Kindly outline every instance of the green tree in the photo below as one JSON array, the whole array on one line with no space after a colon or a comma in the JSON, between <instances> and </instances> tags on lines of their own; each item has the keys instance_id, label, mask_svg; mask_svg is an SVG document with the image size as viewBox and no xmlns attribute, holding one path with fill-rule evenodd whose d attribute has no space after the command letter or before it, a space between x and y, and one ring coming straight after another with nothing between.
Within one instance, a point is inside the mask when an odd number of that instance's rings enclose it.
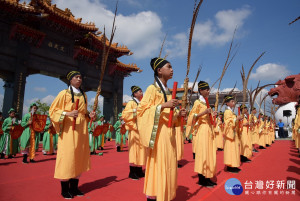
<instances>
[{"instance_id":1,"label":"green tree","mask_svg":"<svg viewBox=\"0 0 300 201\"><path fill-rule=\"evenodd\" d=\"M38 114L49 115L49 111L50 105L46 104L48 103L43 103L39 100L37 100L36 103L38 108L37 113Z\"/></svg>"}]
</instances>

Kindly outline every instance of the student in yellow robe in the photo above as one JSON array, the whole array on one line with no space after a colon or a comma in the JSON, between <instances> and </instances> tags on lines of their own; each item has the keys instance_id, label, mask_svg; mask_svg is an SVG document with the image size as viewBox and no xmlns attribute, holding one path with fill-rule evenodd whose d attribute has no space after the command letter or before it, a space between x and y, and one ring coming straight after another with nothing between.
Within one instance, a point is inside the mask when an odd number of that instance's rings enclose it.
<instances>
[{"instance_id":1,"label":"student in yellow robe","mask_svg":"<svg viewBox=\"0 0 300 201\"><path fill-rule=\"evenodd\" d=\"M132 97L133 99L129 101L126 105L125 109L123 110L122 115L123 120L125 123L125 127L129 132L128 139L129 161L130 172L129 173L129 178L136 180L145 176L145 175L142 169L142 166L144 166L146 162L146 149L140 142L140 138L137 125L137 109L138 105L142 99L143 95L142 89L140 87L136 86L132 86L131 89L132 93Z\"/></svg>"},{"instance_id":2,"label":"student in yellow robe","mask_svg":"<svg viewBox=\"0 0 300 201\"><path fill-rule=\"evenodd\" d=\"M266 146L265 139L265 133L266 123L266 119L264 115L262 113L261 116L259 123L259 140L258 145L259 143L259 149L266 149L265 146Z\"/></svg>"},{"instance_id":3,"label":"student in yellow robe","mask_svg":"<svg viewBox=\"0 0 300 201\"><path fill-rule=\"evenodd\" d=\"M224 100L227 106L225 111L224 114L225 130L224 137L225 142L224 143L224 162L227 171L232 173L236 173L240 172L239 165L240 167L240 150L239 146L240 142L239 137L238 131L239 133L239 121L243 119L244 118L240 115L241 116L236 116L233 111L233 107L234 108L236 103L234 100L233 96L229 95L225 95Z\"/></svg>"},{"instance_id":4,"label":"student in yellow robe","mask_svg":"<svg viewBox=\"0 0 300 201\"><path fill-rule=\"evenodd\" d=\"M224 128L223 117L224 113L221 111L220 111L217 119L216 118L216 122L217 120L215 129L216 140L215 138L216 142L217 150L219 151L223 151L224 147L224 137L223 139Z\"/></svg>"},{"instance_id":5,"label":"student in yellow robe","mask_svg":"<svg viewBox=\"0 0 300 201\"><path fill-rule=\"evenodd\" d=\"M175 127L176 137L175 136L176 142L176 148L177 156L178 168L181 168L182 167L182 163L181 165L180 162L183 158L184 148L184 138L185 138L182 130L181 125Z\"/></svg>"},{"instance_id":6,"label":"student in yellow robe","mask_svg":"<svg viewBox=\"0 0 300 201\"><path fill-rule=\"evenodd\" d=\"M249 130L251 138L252 146L252 151L254 152L258 152L258 151L255 147L255 145L258 145L258 138L259 138L258 134L257 119L256 115L257 111L255 107L254 106L251 110L251 115L250 113L249 121L250 125Z\"/></svg>"},{"instance_id":7,"label":"student in yellow robe","mask_svg":"<svg viewBox=\"0 0 300 201\"><path fill-rule=\"evenodd\" d=\"M241 113L244 113L244 117L242 123L242 127L243 125L241 136L240 146L241 154L240 152L241 162L247 162L247 163L251 162L250 158L252 157L252 146L250 133L249 126L248 115L248 110L247 106L243 105L241 105L240 108Z\"/></svg>"},{"instance_id":8,"label":"student in yellow robe","mask_svg":"<svg viewBox=\"0 0 300 201\"><path fill-rule=\"evenodd\" d=\"M81 196L85 195L78 189L79 178L83 172L90 170L90 160L89 139L88 126L89 118L95 118L95 112L88 113L87 108L87 97L80 87L82 83L82 77L79 71L72 71L67 74L67 78L69 82L69 86L68 89L61 91L52 103L52 104L49 110L49 115L55 129L59 135L58 142L58 147L54 177L61 180L61 195L66 199L70 199L76 196ZM76 101L79 99L78 109L76 109ZM73 121L75 121L75 128L73 131Z\"/></svg>"},{"instance_id":9,"label":"student in yellow robe","mask_svg":"<svg viewBox=\"0 0 300 201\"><path fill-rule=\"evenodd\" d=\"M211 108L208 108L205 98L208 98L210 92L210 88L207 82L201 81L198 84L198 92L200 93L200 97L195 101L192 109L189 114L187 126L192 126L196 121L199 125L195 138L197 139L197 145L195 151L195 162L194 171L198 173L198 177L199 179L198 184L202 186L210 188L217 184L210 179L215 176L216 172L216 152L217 148L216 148L214 128L213 123L210 119L210 115L213 115L212 120L217 114L217 112L212 112Z\"/></svg>"},{"instance_id":10,"label":"student in yellow robe","mask_svg":"<svg viewBox=\"0 0 300 201\"><path fill-rule=\"evenodd\" d=\"M142 100L137 109L137 116L138 128L141 142L144 146L148 147L145 177L144 188L144 192L147 196L147 200L169 201L175 198L177 186L177 168L176 151L175 130L173 126L169 128L168 125L170 109L176 107L178 104L178 99L173 99L167 85L167 81L173 77L173 70L171 65L167 60L160 58L153 58L150 63L151 66L155 74L155 83L149 86L146 91ZM181 116L186 116L186 112L184 108L179 111L174 110L173 121L173 125L177 126L180 122Z\"/></svg>"}]
</instances>

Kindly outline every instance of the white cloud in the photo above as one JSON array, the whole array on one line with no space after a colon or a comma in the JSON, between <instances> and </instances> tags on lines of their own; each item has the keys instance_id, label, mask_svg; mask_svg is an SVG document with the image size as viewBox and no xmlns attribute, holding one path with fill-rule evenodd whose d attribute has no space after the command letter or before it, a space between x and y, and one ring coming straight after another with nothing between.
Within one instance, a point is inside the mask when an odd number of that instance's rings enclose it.
<instances>
[{"instance_id":1,"label":"white cloud","mask_svg":"<svg viewBox=\"0 0 300 201\"><path fill-rule=\"evenodd\" d=\"M98 99L98 107L100 107L100 110L103 111L103 107L104 99L102 96L99 96ZM89 100L91 101L88 101L88 105L90 106L91 104L93 106L94 105L95 97L94 97ZM88 110L90 109L89 107Z\"/></svg>"},{"instance_id":2,"label":"white cloud","mask_svg":"<svg viewBox=\"0 0 300 201\"><path fill-rule=\"evenodd\" d=\"M34 87L34 91L39 92L45 92L48 90L46 88L42 87Z\"/></svg>"},{"instance_id":3,"label":"white cloud","mask_svg":"<svg viewBox=\"0 0 300 201\"><path fill-rule=\"evenodd\" d=\"M177 57L186 56L187 54L188 41L187 34L185 33L179 33L171 37L171 40L167 40L165 44L166 44L166 49L165 51L168 56L168 57L172 58ZM163 58L166 55L162 55Z\"/></svg>"},{"instance_id":4,"label":"white cloud","mask_svg":"<svg viewBox=\"0 0 300 201\"><path fill-rule=\"evenodd\" d=\"M42 104L43 103L47 103L45 104L51 105L53 101L55 98L54 96L50 95L47 96L41 99Z\"/></svg>"},{"instance_id":5,"label":"white cloud","mask_svg":"<svg viewBox=\"0 0 300 201\"><path fill-rule=\"evenodd\" d=\"M149 11L145 11L125 16L121 14L117 14L116 23L116 27L117 27L114 40L113 42L119 43L119 45L124 44L135 54L132 56L138 59L147 58L157 52L161 43L161 39L163 35L161 30L162 28L162 24L161 20L157 14L153 12ZM56 0L52 3L56 3L58 7L62 9L69 8L75 16L75 18L83 18L82 22L90 21L95 23L99 30L103 32L104 24L106 31L106 35L110 36L110 33L114 15L114 13L106 8L106 6L99 1L79 0ZM136 3L136 1L131 1L131 3Z\"/></svg>"},{"instance_id":6,"label":"white cloud","mask_svg":"<svg viewBox=\"0 0 300 201\"><path fill-rule=\"evenodd\" d=\"M215 22L211 20L207 20L206 22L198 23L195 26L193 40L200 46L211 45L223 45L228 42L232 39L232 35L236 27L240 30L248 16L252 13L249 7L244 7L239 9L233 10L227 10L219 11L215 16Z\"/></svg>"},{"instance_id":7,"label":"white cloud","mask_svg":"<svg viewBox=\"0 0 300 201\"><path fill-rule=\"evenodd\" d=\"M269 81L278 81L279 79L283 79L290 74L290 71L285 66L273 63L268 63L258 67L254 73L251 73L250 78L251 79Z\"/></svg>"},{"instance_id":8,"label":"white cloud","mask_svg":"<svg viewBox=\"0 0 300 201\"><path fill-rule=\"evenodd\" d=\"M123 103L126 102L130 101L131 99L132 101L132 97L129 95L124 94L123 97Z\"/></svg>"}]
</instances>

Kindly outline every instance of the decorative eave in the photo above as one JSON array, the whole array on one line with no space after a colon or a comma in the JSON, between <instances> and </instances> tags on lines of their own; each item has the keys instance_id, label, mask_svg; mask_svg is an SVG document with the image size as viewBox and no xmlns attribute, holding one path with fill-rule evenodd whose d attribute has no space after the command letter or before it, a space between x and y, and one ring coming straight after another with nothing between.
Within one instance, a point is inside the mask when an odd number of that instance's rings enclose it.
<instances>
[{"instance_id":1,"label":"decorative eave","mask_svg":"<svg viewBox=\"0 0 300 201\"><path fill-rule=\"evenodd\" d=\"M81 23L82 19L82 18L75 19L75 18L71 11L67 8L64 10L62 10L56 7L56 4L51 4L51 0L37 0L38 4L42 7L41 8L45 10L45 13L49 14L49 18L59 23L69 27L87 31L94 32L98 30L93 22L85 23Z\"/></svg>"},{"instance_id":2,"label":"decorative eave","mask_svg":"<svg viewBox=\"0 0 300 201\"><path fill-rule=\"evenodd\" d=\"M33 44L37 47L40 47L46 35L46 34L42 32L29 27L18 23L15 23L12 27L10 34L10 39L20 39L26 41Z\"/></svg>"},{"instance_id":3,"label":"decorative eave","mask_svg":"<svg viewBox=\"0 0 300 201\"><path fill-rule=\"evenodd\" d=\"M75 46L74 49L73 59L77 59L81 57L86 60L90 61L91 63L95 63L95 62L97 59L99 55L99 53L97 52L95 52L84 47L80 46Z\"/></svg>"},{"instance_id":4,"label":"decorative eave","mask_svg":"<svg viewBox=\"0 0 300 201\"><path fill-rule=\"evenodd\" d=\"M114 72L118 72L125 76L127 76L132 72L141 72L143 71L139 68L138 68L136 64L125 64L117 60L115 62L111 61L108 63L109 67L109 73L111 76Z\"/></svg>"},{"instance_id":5,"label":"decorative eave","mask_svg":"<svg viewBox=\"0 0 300 201\"><path fill-rule=\"evenodd\" d=\"M114 52L118 58L119 57L125 55L130 55L134 54L126 47L128 46L118 46L118 43L112 43L110 52L111 51ZM88 35L92 40L93 41L92 45L99 49L103 49L103 44L102 40L104 36L103 34L99 36L98 36L93 33L89 32ZM105 42L107 48L109 45L109 41L105 36Z\"/></svg>"}]
</instances>

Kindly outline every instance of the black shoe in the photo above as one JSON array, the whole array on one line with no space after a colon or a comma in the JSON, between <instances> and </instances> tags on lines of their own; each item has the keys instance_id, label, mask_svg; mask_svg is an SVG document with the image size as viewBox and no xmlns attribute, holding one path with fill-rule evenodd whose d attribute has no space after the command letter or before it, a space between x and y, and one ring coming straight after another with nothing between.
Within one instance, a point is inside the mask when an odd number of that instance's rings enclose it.
<instances>
[{"instance_id":1,"label":"black shoe","mask_svg":"<svg viewBox=\"0 0 300 201\"><path fill-rule=\"evenodd\" d=\"M268 144L266 144L266 147L270 147L270 145Z\"/></svg>"},{"instance_id":2,"label":"black shoe","mask_svg":"<svg viewBox=\"0 0 300 201\"><path fill-rule=\"evenodd\" d=\"M30 159L30 163L35 163L37 162L33 159Z\"/></svg>"},{"instance_id":3,"label":"black shoe","mask_svg":"<svg viewBox=\"0 0 300 201\"><path fill-rule=\"evenodd\" d=\"M61 195L66 199L72 199L73 197L69 192L69 181L61 181Z\"/></svg>"},{"instance_id":4,"label":"black shoe","mask_svg":"<svg viewBox=\"0 0 300 201\"><path fill-rule=\"evenodd\" d=\"M240 172L240 169L238 168L231 167L227 166L227 170L225 171L232 173L236 173L236 174Z\"/></svg>"},{"instance_id":5,"label":"black shoe","mask_svg":"<svg viewBox=\"0 0 300 201\"><path fill-rule=\"evenodd\" d=\"M99 149L104 150L104 148L102 147Z\"/></svg>"},{"instance_id":6,"label":"black shoe","mask_svg":"<svg viewBox=\"0 0 300 201\"><path fill-rule=\"evenodd\" d=\"M178 163L178 168L182 168L184 166Z\"/></svg>"},{"instance_id":7,"label":"black shoe","mask_svg":"<svg viewBox=\"0 0 300 201\"><path fill-rule=\"evenodd\" d=\"M192 143L192 142L189 138L188 143Z\"/></svg>"},{"instance_id":8,"label":"black shoe","mask_svg":"<svg viewBox=\"0 0 300 201\"><path fill-rule=\"evenodd\" d=\"M214 182L210 179L208 178L207 178L206 177L206 182L209 184L214 186L218 184Z\"/></svg>"},{"instance_id":9,"label":"black shoe","mask_svg":"<svg viewBox=\"0 0 300 201\"><path fill-rule=\"evenodd\" d=\"M121 146L117 146L117 152L121 152L120 147Z\"/></svg>"},{"instance_id":10,"label":"black shoe","mask_svg":"<svg viewBox=\"0 0 300 201\"><path fill-rule=\"evenodd\" d=\"M267 149L265 147L261 146L259 146L259 149Z\"/></svg>"},{"instance_id":11,"label":"black shoe","mask_svg":"<svg viewBox=\"0 0 300 201\"><path fill-rule=\"evenodd\" d=\"M8 159L12 159L13 157L14 156L10 155L9 154Z\"/></svg>"},{"instance_id":12,"label":"black shoe","mask_svg":"<svg viewBox=\"0 0 300 201\"><path fill-rule=\"evenodd\" d=\"M4 160L5 158L5 154L3 153L1 153L1 158L0 159Z\"/></svg>"},{"instance_id":13,"label":"black shoe","mask_svg":"<svg viewBox=\"0 0 300 201\"><path fill-rule=\"evenodd\" d=\"M28 163L27 158L27 154L23 154L23 163Z\"/></svg>"},{"instance_id":14,"label":"black shoe","mask_svg":"<svg viewBox=\"0 0 300 201\"><path fill-rule=\"evenodd\" d=\"M147 198L147 201L156 201L156 199L153 199Z\"/></svg>"},{"instance_id":15,"label":"black shoe","mask_svg":"<svg viewBox=\"0 0 300 201\"><path fill-rule=\"evenodd\" d=\"M137 180L140 178L138 177L136 171L137 173L137 167L133 166L130 166L130 170L129 177L130 178L133 180Z\"/></svg>"},{"instance_id":16,"label":"black shoe","mask_svg":"<svg viewBox=\"0 0 300 201\"><path fill-rule=\"evenodd\" d=\"M218 148L217 151L223 151L223 149L222 148Z\"/></svg>"},{"instance_id":17,"label":"black shoe","mask_svg":"<svg viewBox=\"0 0 300 201\"><path fill-rule=\"evenodd\" d=\"M136 167L136 175L140 178L141 178L145 177L145 173L143 171L142 167Z\"/></svg>"},{"instance_id":18,"label":"black shoe","mask_svg":"<svg viewBox=\"0 0 300 201\"><path fill-rule=\"evenodd\" d=\"M79 179L70 179L69 182L70 184L70 188L69 193L73 196L84 196L84 193L79 190L78 187Z\"/></svg>"},{"instance_id":19,"label":"black shoe","mask_svg":"<svg viewBox=\"0 0 300 201\"><path fill-rule=\"evenodd\" d=\"M193 159L195 159L195 153L193 153Z\"/></svg>"}]
</instances>

